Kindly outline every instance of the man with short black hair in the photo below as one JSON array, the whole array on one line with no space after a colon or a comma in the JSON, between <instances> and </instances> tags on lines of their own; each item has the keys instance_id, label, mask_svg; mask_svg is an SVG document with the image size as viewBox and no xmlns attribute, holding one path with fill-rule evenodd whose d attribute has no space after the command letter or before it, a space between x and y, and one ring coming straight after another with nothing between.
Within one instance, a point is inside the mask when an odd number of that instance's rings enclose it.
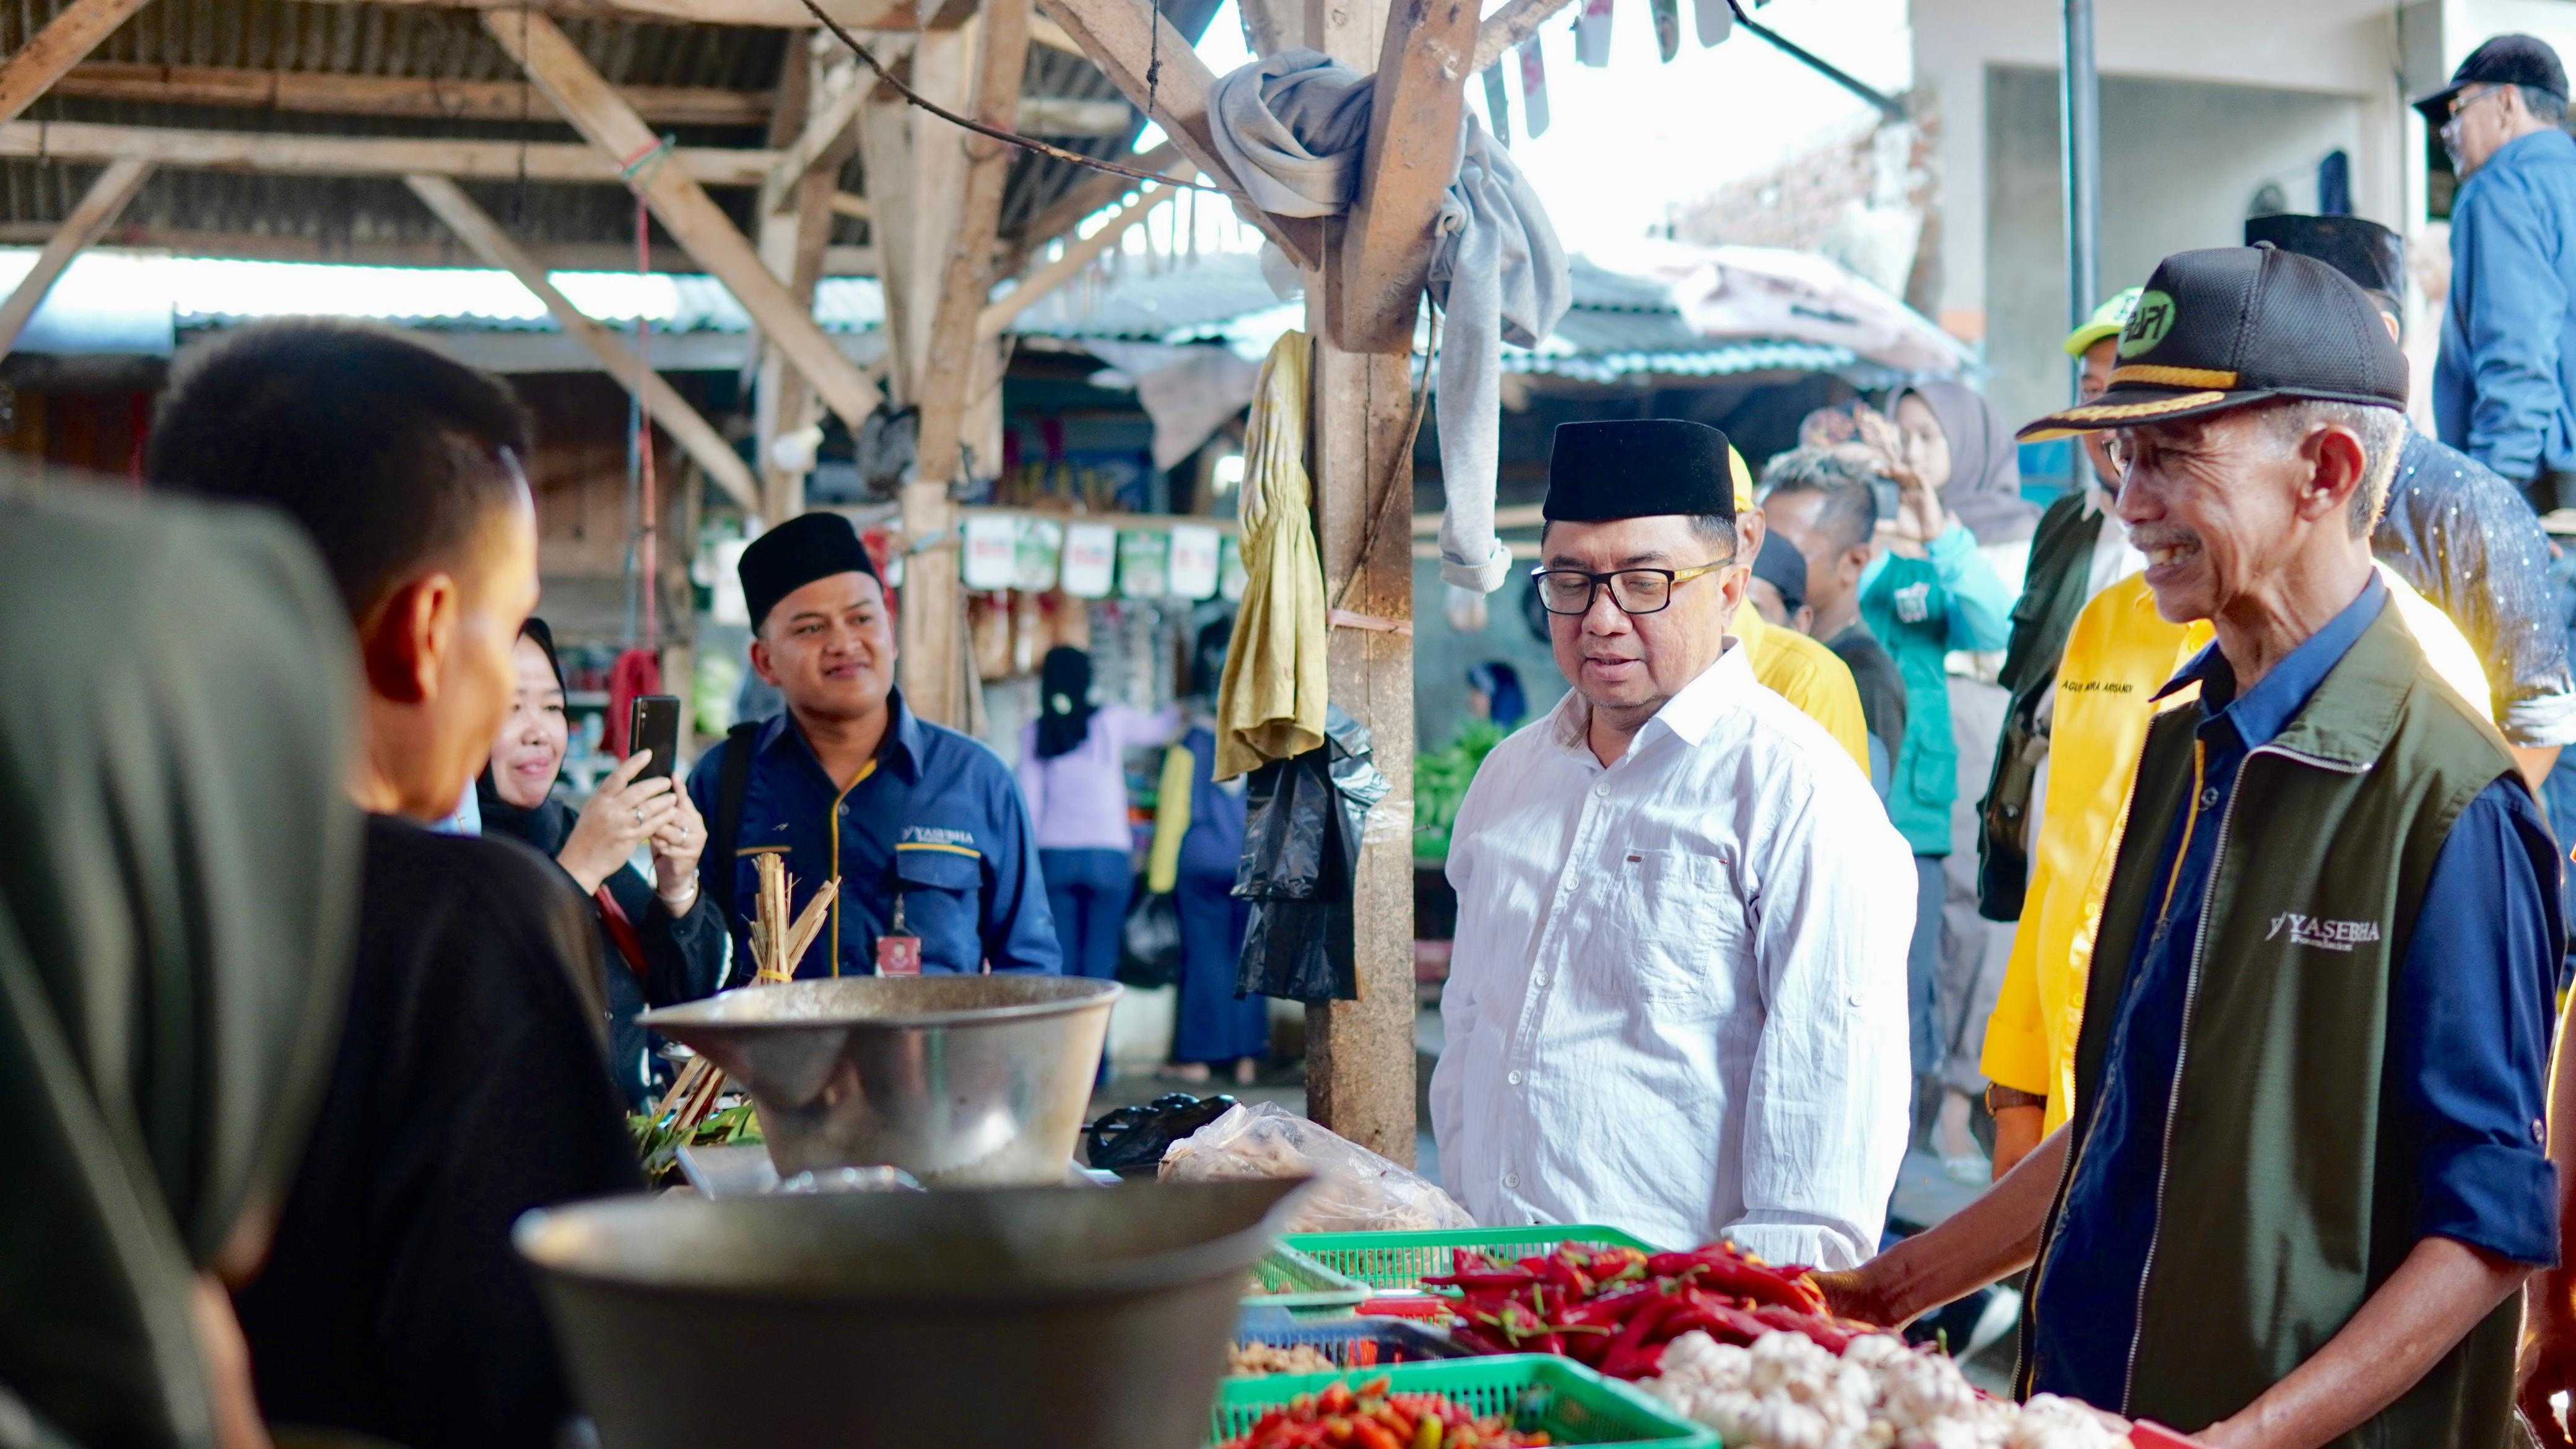
<instances>
[{"instance_id":1,"label":"man with short black hair","mask_svg":"<svg viewBox=\"0 0 2576 1449\"><path fill-rule=\"evenodd\" d=\"M1848 666L1858 690L1873 747L1873 781L1883 799L1889 788L1891 767L1901 748L1907 717L1906 685L1893 659L1860 619L1859 581L1876 552L1876 474L1865 451L1847 447L1802 447L1777 456L1767 465L1762 509L1771 535L1794 547L1804 565L1810 636L1822 641Z\"/></svg>"},{"instance_id":2,"label":"man with short black hair","mask_svg":"<svg viewBox=\"0 0 2576 1449\"><path fill-rule=\"evenodd\" d=\"M2518 486L2541 512L2576 504L2576 142L2562 129L2569 84L2558 57L2548 44L2526 34L2492 37L2461 62L2448 86L2414 103L2428 124L2437 128L2461 180L2451 211L2452 278L2433 383L2433 410L2438 436Z\"/></svg>"},{"instance_id":3,"label":"man with short black hair","mask_svg":"<svg viewBox=\"0 0 2576 1449\"><path fill-rule=\"evenodd\" d=\"M687 788L712 832L699 866L702 888L729 913L740 953L746 960L756 852L783 849L799 891L819 891L838 881L823 944L798 965L802 976L1008 971L1055 974L1062 964L1026 805L1011 770L980 740L915 717L895 683L896 639L890 597L854 526L842 515L816 511L780 523L745 549L737 566L755 630L749 659L758 676L780 690L785 708L773 719L740 723L694 767Z\"/></svg>"},{"instance_id":4,"label":"man with short black hair","mask_svg":"<svg viewBox=\"0 0 2576 1449\"><path fill-rule=\"evenodd\" d=\"M524 473L527 417L505 385L381 328L299 321L246 328L181 361L156 417L148 471L155 488L282 511L315 543L353 625L361 726L349 791L368 814L346 1033L266 1266L238 1301L263 1410L271 1421L356 1431L419 1449L551 1445L572 1407L531 1277L509 1245L510 1226L528 1209L641 1186L606 1062L599 954L585 908L550 862L514 842L440 835L421 827L446 815L483 766L513 691L512 647L538 596L535 517Z\"/></svg>"},{"instance_id":5,"label":"man with short black hair","mask_svg":"<svg viewBox=\"0 0 2576 1449\"><path fill-rule=\"evenodd\" d=\"M2114 430L2123 477L2119 511L2150 565L2142 577L2168 624L2210 619L2215 641L2159 691L2102 904L2074 1055L2073 1117L1971 1206L1857 1271L1821 1280L1839 1313L1891 1325L2028 1265L2018 1393L2051 1392L2184 1429L2215 1449L2505 1444L2510 1427L2518 1286L2557 1254L2557 1185L2541 1139L2558 945L2555 850L2529 789L2484 714L2440 681L2375 570L2367 538L2395 460L2408 379L2402 353L2365 294L2328 265L2270 247L2183 252L2160 264L2119 344L2121 362L2102 397L2030 424L2024 440Z\"/></svg>"},{"instance_id":6,"label":"man with short black hair","mask_svg":"<svg viewBox=\"0 0 2576 1449\"><path fill-rule=\"evenodd\" d=\"M1568 693L1552 712L1495 747L1458 810L1447 869L1459 899L1459 931L1442 1005L1446 1044L1429 1090L1444 1183L1482 1223L1596 1222L1658 1243L1700 1242L1723 1235L1775 1261L1845 1265L1874 1248L1909 1129L1903 948L1912 927L1910 898L1884 888L1907 872L1906 850L1859 770L1823 727L1756 680L1745 644L1730 632L1746 586L1725 436L1685 420L1566 423L1555 434L1537 580Z\"/></svg>"}]
</instances>

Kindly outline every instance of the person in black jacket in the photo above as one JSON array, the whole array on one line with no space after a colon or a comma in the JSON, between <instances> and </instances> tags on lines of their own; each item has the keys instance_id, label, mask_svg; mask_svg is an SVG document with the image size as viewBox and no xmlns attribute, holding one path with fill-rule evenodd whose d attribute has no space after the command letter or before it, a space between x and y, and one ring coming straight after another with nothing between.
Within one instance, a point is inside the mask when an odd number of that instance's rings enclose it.
<instances>
[{"instance_id":1,"label":"person in black jacket","mask_svg":"<svg viewBox=\"0 0 2576 1449\"><path fill-rule=\"evenodd\" d=\"M536 521L522 462L530 449L528 417L505 384L382 328L294 319L238 330L183 359L154 419L147 470L155 489L274 508L314 542L347 616L346 652L313 667L349 673L359 730L342 786L366 815L344 1025L309 1141L287 1189L266 1266L235 1296L261 1410L272 1423L354 1432L415 1449L550 1449L574 1407L531 1273L510 1247L510 1227L527 1210L643 1186L605 1054L598 930L561 870L517 841L432 834L483 767L513 692L513 645L539 594Z\"/></svg>"},{"instance_id":2,"label":"person in black jacket","mask_svg":"<svg viewBox=\"0 0 2576 1449\"><path fill-rule=\"evenodd\" d=\"M727 941L722 917L699 894L696 867L708 835L702 817L669 775L637 780L650 752L632 755L607 776L578 813L552 794L569 744L563 678L548 624L533 616L522 625L514 656L516 691L478 788L483 831L523 841L549 856L593 902L603 946L611 1067L630 1104L640 1109L668 1080L635 1017L648 1006L666 1006L710 995L723 985ZM650 881L631 862L636 848L649 843L653 868Z\"/></svg>"}]
</instances>

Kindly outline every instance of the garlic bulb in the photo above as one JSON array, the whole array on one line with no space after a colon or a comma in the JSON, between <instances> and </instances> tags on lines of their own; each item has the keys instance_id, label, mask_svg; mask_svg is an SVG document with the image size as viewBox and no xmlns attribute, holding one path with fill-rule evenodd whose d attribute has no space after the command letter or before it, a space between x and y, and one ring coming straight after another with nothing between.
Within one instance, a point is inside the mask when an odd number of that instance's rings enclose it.
<instances>
[{"instance_id":1,"label":"garlic bulb","mask_svg":"<svg viewBox=\"0 0 2576 1449\"><path fill-rule=\"evenodd\" d=\"M1687 1416L1716 1429L1730 1449L2124 1449L2126 1422L2072 1400L2040 1395L2023 1407L1979 1395L1950 1358L1910 1347L1890 1334L1855 1339L1839 1358L1799 1332L1765 1334L1748 1348L1717 1342L1704 1333L1684 1334L1665 1348L1661 1374L1637 1385Z\"/></svg>"}]
</instances>

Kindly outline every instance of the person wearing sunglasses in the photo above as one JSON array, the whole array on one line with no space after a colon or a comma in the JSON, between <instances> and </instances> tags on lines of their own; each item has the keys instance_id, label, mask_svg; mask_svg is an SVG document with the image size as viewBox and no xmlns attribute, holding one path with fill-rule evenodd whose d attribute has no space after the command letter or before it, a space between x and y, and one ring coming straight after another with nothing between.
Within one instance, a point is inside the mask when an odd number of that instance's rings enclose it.
<instances>
[{"instance_id":1,"label":"person wearing sunglasses","mask_svg":"<svg viewBox=\"0 0 2576 1449\"><path fill-rule=\"evenodd\" d=\"M2452 276L2431 389L2437 437L2517 484L2542 512L2576 504L2576 142L2564 131L2568 90L2565 72L2551 46L2531 36L2508 34L2489 39L2462 61L2447 87L2414 103L2429 125L2436 127L2461 182L2451 207Z\"/></svg>"},{"instance_id":2,"label":"person wearing sunglasses","mask_svg":"<svg viewBox=\"0 0 2576 1449\"><path fill-rule=\"evenodd\" d=\"M1909 1127L1905 958L1914 909L1909 853L1861 769L1828 730L1760 682L1733 622L1748 586L1725 436L1682 420L1565 423L1555 432L1536 586L1568 693L1552 710L1495 747L1458 808L1446 873L1458 896L1459 928L1442 1004L1446 1046L1431 1083L1431 1106L1444 1183L1482 1223L1602 1222L1667 1245L1726 1237L1773 1261L1834 1266L1860 1262L1876 1245Z\"/></svg>"}]
</instances>

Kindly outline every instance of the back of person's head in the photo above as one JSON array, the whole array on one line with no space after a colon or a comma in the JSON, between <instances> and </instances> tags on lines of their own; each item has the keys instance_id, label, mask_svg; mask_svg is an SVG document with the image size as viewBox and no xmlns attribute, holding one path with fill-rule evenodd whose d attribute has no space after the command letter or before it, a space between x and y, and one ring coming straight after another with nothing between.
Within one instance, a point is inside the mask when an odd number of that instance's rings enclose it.
<instances>
[{"instance_id":1,"label":"back of person's head","mask_svg":"<svg viewBox=\"0 0 2576 1449\"><path fill-rule=\"evenodd\" d=\"M505 384L385 328L343 322L296 319L248 327L192 353L178 367L154 420L146 471L154 488L272 506L294 519L314 542L354 621L362 619L406 578L457 559L477 529L526 496L523 466L531 438L527 413Z\"/></svg>"},{"instance_id":2,"label":"back of person's head","mask_svg":"<svg viewBox=\"0 0 2576 1449\"><path fill-rule=\"evenodd\" d=\"M1879 521L1875 489L1878 473L1866 451L1849 446L1800 447L1774 457L1764 472L1764 500L1807 494L1818 496L1816 523L1842 549L1868 544Z\"/></svg>"}]
</instances>

